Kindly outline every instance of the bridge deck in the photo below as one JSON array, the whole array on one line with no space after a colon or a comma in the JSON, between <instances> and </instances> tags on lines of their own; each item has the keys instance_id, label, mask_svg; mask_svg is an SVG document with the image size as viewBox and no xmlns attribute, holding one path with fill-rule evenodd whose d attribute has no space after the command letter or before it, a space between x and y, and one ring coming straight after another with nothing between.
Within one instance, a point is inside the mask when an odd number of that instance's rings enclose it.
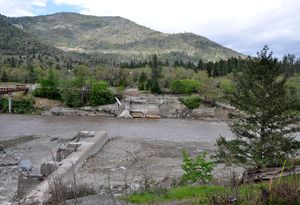
<instances>
[{"instance_id":1,"label":"bridge deck","mask_svg":"<svg viewBox=\"0 0 300 205\"><path fill-rule=\"evenodd\" d=\"M14 92L19 92L23 91L27 93L29 90L29 88L25 86L16 86L18 87L8 88L1 88L0 86L0 95L6 94L10 94Z\"/></svg>"}]
</instances>

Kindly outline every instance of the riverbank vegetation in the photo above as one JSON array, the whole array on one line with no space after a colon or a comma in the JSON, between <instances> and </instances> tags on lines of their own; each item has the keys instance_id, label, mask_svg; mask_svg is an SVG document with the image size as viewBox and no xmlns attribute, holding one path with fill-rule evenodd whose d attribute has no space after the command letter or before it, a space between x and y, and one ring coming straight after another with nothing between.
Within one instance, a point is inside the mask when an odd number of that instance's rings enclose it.
<instances>
[{"instance_id":1,"label":"riverbank vegetation","mask_svg":"<svg viewBox=\"0 0 300 205\"><path fill-rule=\"evenodd\" d=\"M128 201L133 203L140 204L190 204L213 205L226 205L230 204L251 205L266 205L270 204L275 205L295 205L300 204L300 196L299 192L300 182L300 175L293 175L295 176L283 177L281 178L259 183L253 183L240 185L237 179L232 179L231 183L227 183L226 185L215 184L205 185L188 185L176 187L169 189L159 188L159 187L147 190L139 191L133 193L128 197Z\"/></svg>"},{"instance_id":2,"label":"riverbank vegetation","mask_svg":"<svg viewBox=\"0 0 300 205\"><path fill-rule=\"evenodd\" d=\"M34 106L34 97L31 95L26 95L20 94L22 95L15 95L11 98L11 102L13 105L11 109L11 113L22 114L34 114L39 112ZM10 112L9 111L9 101L8 97L4 97L0 99L0 108L1 112L6 113Z\"/></svg>"},{"instance_id":3,"label":"riverbank vegetation","mask_svg":"<svg viewBox=\"0 0 300 205\"><path fill-rule=\"evenodd\" d=\"M215 101L228 102L226 96L236 88L233 79L251 65L255 58L231 58L214 62L203 62L201 59L196 63L190 61L184 62L181 60L170 62L165 59L161 59L156 54L152 58L143 61L134 59L129 62L114 62L113 65L100 63L91 65L84 63L78 63L68 67L67 69L62 67L52 67L46 68L33 64L12 64L15 60L9 59L0 68L0 78L2 82L12 81L22 83L39 83L40 86L33 92L34 96L61 100L67 107L79 107L85 105L94 105L113 102L110 97L121 92L110 92L111 88L97 93L99 99L99 93L103 94L103 100L95 101L90 99L96 99L90 96L92 89L92 82L98 81L100 82L105 81L108 87L114 88L113 91L121 91L128 87L135 87L144 92L150 92L156 94L172 94L197 95L201 97ZM287 86L295 90L296 97L300 96L300 87L298 77L300 69L300 62L294 55L288 54L280 61L276 61L276 66L282 70L282 76L287 76ZM300 109L299 105L297 109Z\"/></svg>"}]
</instances>

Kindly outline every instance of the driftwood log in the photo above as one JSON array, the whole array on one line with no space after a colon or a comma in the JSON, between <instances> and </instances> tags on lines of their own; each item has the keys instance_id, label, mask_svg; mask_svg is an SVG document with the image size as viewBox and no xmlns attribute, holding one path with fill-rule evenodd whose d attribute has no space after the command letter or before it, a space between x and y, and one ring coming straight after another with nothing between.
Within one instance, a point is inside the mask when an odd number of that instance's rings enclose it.
<instances>
[{"instance_id":1,"label":"driftwood log","mask_svg":"<svg viewBox=\"0 0 300 205\"><path fill-rule=\"evenodd\" d=\"M242 177L241 180L241 184L255 182L267 181L271 179L279 178L282 171L282 167L277 167L279 168L269 168L253 170L244 172ZM283 176L287 176L300 173L300 166L296 166L292 167L288 167L284 168L282 175Z\"/></svg>"}]
</instances>

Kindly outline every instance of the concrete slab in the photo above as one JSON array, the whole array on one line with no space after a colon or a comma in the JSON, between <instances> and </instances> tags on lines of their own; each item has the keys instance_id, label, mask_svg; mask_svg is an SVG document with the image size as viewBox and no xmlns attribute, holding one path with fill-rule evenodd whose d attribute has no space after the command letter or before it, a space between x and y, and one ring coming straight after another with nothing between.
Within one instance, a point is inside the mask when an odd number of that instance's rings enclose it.
<instances>
[{"instance_id":1,"label":"concrete slab","mask_svg":"<svg viewBox=\"0 0 300 205\"><path fill-rule=\"evenodd\" d=\"M81 141L81 145L77 151L70 154L66 159L62 160L62 165L54 172L44 181L40 184L25 197L23 204L27 205L36 204L42 204L47 199L49 191L49 182L54 179L59 177L60 180L67 181L73 178L73 172L77 172L78 169L88 157L96 153L105 145L109 138L106 132L102 131L96 133L94 137L85 138Z\"/></svg>"}]
</instances>

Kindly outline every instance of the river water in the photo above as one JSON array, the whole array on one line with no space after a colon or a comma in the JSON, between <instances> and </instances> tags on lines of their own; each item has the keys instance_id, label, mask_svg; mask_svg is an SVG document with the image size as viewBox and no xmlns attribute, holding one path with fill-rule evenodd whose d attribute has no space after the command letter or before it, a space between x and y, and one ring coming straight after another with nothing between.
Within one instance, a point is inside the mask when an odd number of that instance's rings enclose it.
<instances>
[{"instance_id":1,"label":"river water","mask_svg":"<svg viewBox=\"0 0 300 205\"><path fill-rule=\"evenodd\" d=\"M110 137L118 136L131 137L139 137L163 140L180 141L189 141L212 142L221 135L229 138L232 135L226 123L222 122L201 121L197 120L177 119L161 119L157 120L141 119L123 119L111 117L93 116L52 116L30 115L16 115L0 114L0 138L4 139L7 138L28 135L37 135L62 136L68 137L73 136L80 130L97 131L106 130Z\"/></svg>"}]
</instances>

